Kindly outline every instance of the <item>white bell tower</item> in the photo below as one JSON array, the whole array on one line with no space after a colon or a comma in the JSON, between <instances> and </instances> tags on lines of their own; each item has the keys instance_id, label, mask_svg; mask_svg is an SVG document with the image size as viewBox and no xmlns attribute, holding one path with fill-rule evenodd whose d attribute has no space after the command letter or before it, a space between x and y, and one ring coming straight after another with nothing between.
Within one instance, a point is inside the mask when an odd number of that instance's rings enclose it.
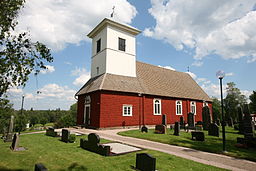
<instances>
[{"instance_id":1,"label":"white bell tower","mask_svg":"<svg viewBox=\"0 0 256 171\"><path fill-rule=\"evenodd\" d=\"M110 19L105 18L102 22L95 27L87 36L92 39L92 46L91 69L91 76L92 78L101 74L107 73L125 76L136 77L136 40L135 36L141 32L141 31L128 25L119 23Z\"/></svg>"}]
</instances>

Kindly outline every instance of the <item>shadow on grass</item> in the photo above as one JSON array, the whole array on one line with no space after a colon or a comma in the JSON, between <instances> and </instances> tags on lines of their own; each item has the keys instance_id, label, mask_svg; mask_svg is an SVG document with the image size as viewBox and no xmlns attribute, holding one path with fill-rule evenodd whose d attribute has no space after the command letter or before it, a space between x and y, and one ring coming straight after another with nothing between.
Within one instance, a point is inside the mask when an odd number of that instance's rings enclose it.
<instances>
[{"instance_id":1,"label":"shadow on grass","mask_svg":"<svg viewBox=\"0 0 256 171\"><path fill-rule=\"evenodd\" d=\"M3 167L1 165L0 170L1 171L27 171L29 170L19 169L9 169L5 167Z\"/></svg>"}]
</instances>

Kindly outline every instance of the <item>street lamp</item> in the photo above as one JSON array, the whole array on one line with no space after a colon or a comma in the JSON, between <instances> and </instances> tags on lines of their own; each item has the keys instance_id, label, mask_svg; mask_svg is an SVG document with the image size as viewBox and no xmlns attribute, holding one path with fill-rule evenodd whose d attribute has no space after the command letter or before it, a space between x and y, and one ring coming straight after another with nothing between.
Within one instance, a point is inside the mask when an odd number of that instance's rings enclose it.
<instances>
[{"instance_id":1,"label":"street lamp","mask_svg":"<svg viewBox=\"0 0 256 171\"><path fill-rule=\"evenodd\" d=\"M220 70L220 71L217 72L216 75L219 80L220 80L220 84L221 98L221 102L222 118L222 130L223 146L223 152L226 152L226 148L225 145L226 141L225 134L225 122L224 117L223 104L223 100L222 85L222 80L225 76L225 72Z\"/></svg>"},{"instance_id":2,"label":"street lamp","mask_svg":"<svg viewBox=\"0 0 256 171\"><path fill-rule=\"evenodd\" d=\"M23 110L24 100L25 95L23 95L22 98L22 103L21 110L21 114L23 114Z\"/></svg>"}]
</instances>

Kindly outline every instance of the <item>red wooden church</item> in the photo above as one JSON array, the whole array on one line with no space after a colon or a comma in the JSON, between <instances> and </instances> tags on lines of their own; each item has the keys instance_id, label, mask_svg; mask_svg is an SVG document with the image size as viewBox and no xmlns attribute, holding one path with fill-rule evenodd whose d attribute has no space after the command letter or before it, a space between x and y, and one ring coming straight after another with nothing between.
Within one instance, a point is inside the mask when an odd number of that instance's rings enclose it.
<instances>
[{"instance_id":1,"label":"red wooden church","mask_svg":"<svg viewBox=\"0 0 256 171\"><path fill-rule=\"evenodd\" d=\"M161 124L162 114L166 114L168 125L175 122L179 120L182 115L186 122L188 113L191 112L195 114L195 121L202 121L202 106L208 105L211 112L212 107L211 100L198 84L193 80L189 74L175 71L136 61L136 36L140 31L128 25L119 23L110 19L105 19L95 27L88 35L92 40L91 77L91 79L75 94L78 98L77 124L95 128L117 127L124 126L152 125Z\"/></svg>"}]
</instances>

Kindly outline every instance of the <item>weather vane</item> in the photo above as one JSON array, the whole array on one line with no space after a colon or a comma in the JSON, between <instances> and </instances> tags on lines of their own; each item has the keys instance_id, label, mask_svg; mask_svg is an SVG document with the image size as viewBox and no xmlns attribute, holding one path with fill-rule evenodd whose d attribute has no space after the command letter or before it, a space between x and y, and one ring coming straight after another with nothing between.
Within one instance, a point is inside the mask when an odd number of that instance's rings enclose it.
<instances>
[{"instance_id":1,"label":"weather vane","mask_svg":"<svg viewBox=\"0 0 256 171\"><path fill-rule=\"evenodd\" d=\"M111 14L111 18L115 17L114 16L114 11L115 7L114 5L112 9L113 11Z\"/></svg>"}]
</instances>

